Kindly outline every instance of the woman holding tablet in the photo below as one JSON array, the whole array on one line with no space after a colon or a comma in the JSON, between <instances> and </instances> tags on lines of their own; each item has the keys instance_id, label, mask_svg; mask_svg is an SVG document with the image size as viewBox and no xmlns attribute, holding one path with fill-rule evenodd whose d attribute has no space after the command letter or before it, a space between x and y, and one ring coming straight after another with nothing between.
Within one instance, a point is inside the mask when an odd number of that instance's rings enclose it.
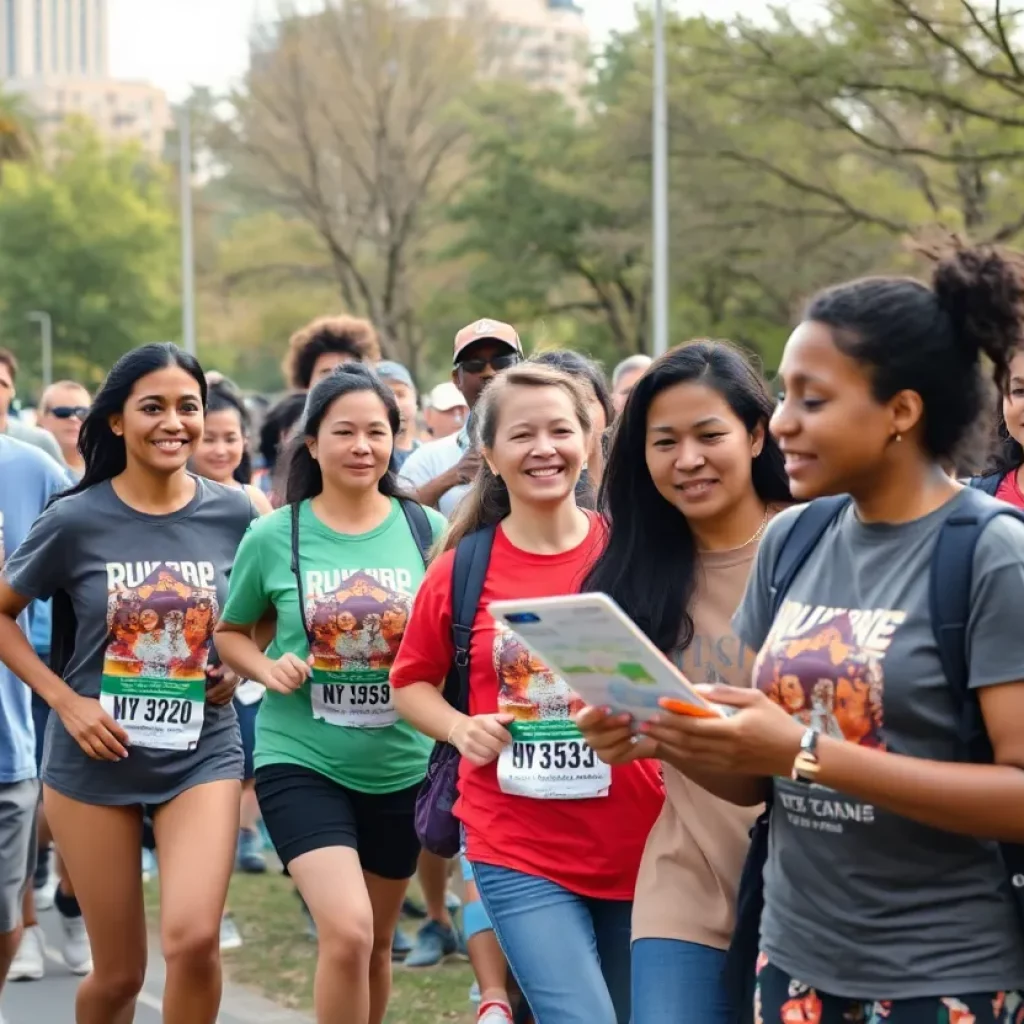
<instances>
[{"instance_id":1,"label":"woman holding tablet","mask_svg":"<svg viewBox=\"0 0 1024 1024\"><path fill-rule=\"evenodd\" d=\"M730 619L740 603L761 537L774 512L790 499L782 455L766 428L774 405L765 385L745 356L728 342L699 341L679 347L658 359L635 385L624 410L608 459L602 499L610 514L609 543L587 578L585 589L607 593L681 669L689 682L749 686L753 654L734 634ZM726 1024L734 1007L720 976L733 925L736 892L755 812L720 801L668 764L664 767L667 801L648 840L637 885L633 921L633 1024L672 1024L690 1020ZM629 745L629 726L601 709L587 709L577 721L596 752L616 763L660 754L652 740Z\"/></svg>"},{"instance_id":2,"label":"woman holding tablet","mask_svg":"<svg viewBox=\"0 0 1024 1024\"><path fill-rule=\"evenodd\" d=\"M579 699L486 611L491 600L561 595L576 592L605 542L602 520L576 507L575 486L588 451L590 423L585 395L575 380L559 370L528 363L504 371L492 382L477 407L484 464L452 525L445 551L429 569L391 674L399 713L430 736L452 742L463 755L456 813L465 827L468 854L483 902L514 973L539 1024L626 1024L630 1019L629 938L632 900L643 844L664 800L657 765L644 761L613 768L600 764L571 724ZM452 663L451 594L454 548L467 533L488 527L497 529L471 638L469 716L447 705L439 689ZM547 762L552 732L573 751L559 771Z\"/></svg>"}]
</instances>

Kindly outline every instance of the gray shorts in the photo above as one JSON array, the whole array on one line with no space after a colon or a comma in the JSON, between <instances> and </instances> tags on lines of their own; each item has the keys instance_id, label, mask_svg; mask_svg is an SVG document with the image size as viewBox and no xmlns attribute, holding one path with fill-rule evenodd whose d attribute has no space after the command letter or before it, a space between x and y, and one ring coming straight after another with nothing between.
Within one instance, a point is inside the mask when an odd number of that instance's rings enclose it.
<instances>
[{"instance_id":1,"label":"gray shorts","mask_svg":"<svg viewBox=\"0 0 1024 1024\"><path fill-rule=\"evenodd\" d=\"M0 784L0 934L13 932L22 921L22 901L27 887L31 884L36 860L36 826L39 790L39 782L34 779L12 784Z\"/></svg>"}]
</instances>

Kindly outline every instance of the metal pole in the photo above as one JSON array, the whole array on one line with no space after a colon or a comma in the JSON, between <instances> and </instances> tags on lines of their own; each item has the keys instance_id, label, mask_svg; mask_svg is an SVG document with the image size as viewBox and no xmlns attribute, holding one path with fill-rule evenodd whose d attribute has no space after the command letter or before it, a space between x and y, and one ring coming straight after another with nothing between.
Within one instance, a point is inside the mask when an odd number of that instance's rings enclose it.
<instances>
[{"instance_id":1,"label":"metal pole","mask_svg":"<svg viewBox=\"0 0 1024 1024\"><path fill-rule=\"evenodd\" d=\"M47 312L41 311L32 311L27 316L28 321L40 324L42 351L42 380L44 389L50 386L53 382L53 324L51 315Z\"/></svg>"},{"instance_id":2,"label":"metal pole","mask_svg":"<svg viewBox=\"0 0 1024 1024\"><path fill-rule=\"evenodd\" d=\"M180 119L180 173L181 195L180 203L181 229L182 287L182 331L183 345L187 353L195 355L196 350L195 295L194 245L193 234L192 151L190 110L183 106Z\"/></svg>"},{"instance_id":3,"label":"metal pole","mask_svg":"<svg viewBox=\"0 0 1024 1024\"><path fill-rule=\"evenodd\" d=\"M653 283L653 353L655 358L667 351L669 344L669 203L667 74L664 0L655 0L654 16L653 177Z\"/></svg>"}]
</instances>

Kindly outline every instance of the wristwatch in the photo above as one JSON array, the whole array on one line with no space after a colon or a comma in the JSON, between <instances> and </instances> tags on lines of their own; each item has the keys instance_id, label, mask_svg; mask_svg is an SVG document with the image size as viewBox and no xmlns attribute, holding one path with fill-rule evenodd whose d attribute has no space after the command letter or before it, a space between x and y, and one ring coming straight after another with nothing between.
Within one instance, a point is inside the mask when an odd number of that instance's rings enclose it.
<instances>
[{"instance_id":1,"label":"wristwatch","mask_svg":"<svg viewBox=\"0 0 1024 1024\"><path fill-rule=\"evenodd\" d=\"M815 782L820 771L820 764L817 754L817 747L819 736L818 731L812 728L808 728L801 739L800 750L794 762L792 770L792 779L798 781Z\"/></svg>"}]
</instances>

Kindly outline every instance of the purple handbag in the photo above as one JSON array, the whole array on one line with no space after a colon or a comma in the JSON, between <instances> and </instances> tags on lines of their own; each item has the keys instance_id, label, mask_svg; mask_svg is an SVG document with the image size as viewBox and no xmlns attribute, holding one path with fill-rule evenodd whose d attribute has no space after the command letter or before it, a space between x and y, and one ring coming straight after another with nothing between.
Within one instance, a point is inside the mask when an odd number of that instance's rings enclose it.
<instances>
[{"instance_id":1,"label":"purple handbag","mask_svg":"<svg viewBox=\"0 0 1024 1024\"><path fill-rule=\"evenodd\" d=\"M485 579L496 527L490 526L469 534L460 541L455 554L452 576L452 636L455 655L444 685L444 697L450 705L464 714L468 714L471 634ZM422 847L430 852L447 859L457 856L461 848L461 826L454 814L454 806L458 798L458 781L461 755L451 743L437 742L432 752L426 775L416 801L415 828Z\"/></svg>"}]
</instances>

